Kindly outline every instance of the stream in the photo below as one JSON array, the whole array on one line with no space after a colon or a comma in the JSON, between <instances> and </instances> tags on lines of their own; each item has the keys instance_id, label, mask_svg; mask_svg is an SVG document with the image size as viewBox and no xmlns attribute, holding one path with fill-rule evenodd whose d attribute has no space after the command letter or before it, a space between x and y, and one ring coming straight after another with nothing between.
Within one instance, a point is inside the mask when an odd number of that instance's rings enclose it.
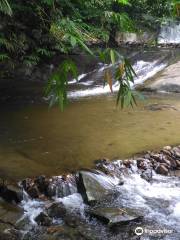
<instances>
[{"instance_id":1,"label":"stream","mask_svg":"<svg viewBox=\"0 0 180 240\"><path fill-rule=\"evenodd\" d=\"M158 93L150 92L143 92L143 100L138 100L138 105L134 109L130 108L122 109L116 106L116 92L119 86L114 82L113 86L114 94L108 94L110 91L108 86L102 87L103 79L103 72L108 66L99 63L96 70L85 72L81 72L77 82L71 78L68 94L71 101L63 113L56 107L48 110L46 102L36 104L9 104L1 106L0 129L0 175L2 179L6 179L10 182L19 181L28 177L31 178L42 175L50 176L57 176L57 186L62 187L58 179L71 172L77 174L80 169L92 169L95 165L94 161L100 159L107 158L114 161L107 164L109 173L88 171L87 176L93 180L94 186L100 186L107 191L115 189L116 194L112 193L112 198L101 202L98 206L106 208L129 208L135 210L138 216L143 214L143 219L139 222L121 226L112 230L96 218L87 216L87 212L92 210L90 205L85 202L83 196L78 190L76 185L70 184L69 194L58 195L58 190L52 199L33 199L24 191L23 200L17 207L0 201L0 218L11 221L23 231L23 236L16 238L28 240L39 239L43 240L70 239L87 239L134 240L138 239L145 240L180 240L180 189L179 174L168 174L168 176L159 175L152 169L152 181L147 181L142 177L135 160L131 168L119 175L119 170L124 163L119 159L130 159L133 155L136 160L140 154L145 153L149 150L158 151L167 145L174 146L180 144L180 93L170 93L162 92ZM132 89L142 84L145 80L156 79L168 65L176 61L179 56L179 50L165 50L159 51L135 51L126 53L131 59L137 75ZM61 228L47 230L55 232L46 232L47 228L38 227L35 218L42 212L46 212L47 206L52 203L62 203L69 215L65 221L63 217L53 219L52 225ZM143 228L143 235L134 234L136 227ZM101 193L102 189L95 189L97 195ZM119 185L119 181L123 181L123 186ZM30 229L29 239L27 233ZM56 231L59 235L53 235ZM162 231L157 234L156 230ZM176 157L178 162L180 157Z\"/></svg>"}]
</instances>

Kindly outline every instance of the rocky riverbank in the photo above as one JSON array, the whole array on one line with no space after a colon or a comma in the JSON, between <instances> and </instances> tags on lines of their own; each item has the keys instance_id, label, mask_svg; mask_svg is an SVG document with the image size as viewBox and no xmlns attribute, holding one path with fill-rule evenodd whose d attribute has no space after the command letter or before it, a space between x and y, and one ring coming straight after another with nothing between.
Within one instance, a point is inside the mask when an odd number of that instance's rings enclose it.
<instances>
[{"instance_id":1,"label":"rocky riverbank","mask_svg":"<svg viewBox=\"0 0 180 240\"><path fill-rule=\"evenodd\" d=\"M49 177L41 176L31 179L26 179L19 183L19 189L2 183L0 187L0 197L9 204L22 210L18 212L18 218L14 223L1 216L0 221L3 226L3 230L0 234L0 239L27 240L39 239L43 240L70 239L140 239L133 231L138 226L150 226L151 228L157 225L157 220L151 218L152 211L148 211L149 205L145 208L142 203L143 211L138 205L141 197L141 193L134 193L136 186L146 193L146 187L148 188L149 196L145 196L149 204L153 204L155 209L158 206L157 216L162 210L162 216L169 217L168 208L172 208L171 203L160 197L153 201L153 188L157 188L156 184L162 184L160 191L164 188L163 184L167 182L172 185L170 191L177 191L177 196L172 195L178 200L175 203L178 211L179 202L180 198L179 194L180 146L174 147L167 146L158 152L148 152L140 156L125 160L118 160L110 162L106 159L102 159L95 162L95 167L93 170L83 169L75 173L64 176ZM177 239L178 230L169 224L169 228L174 231L173 239ZM158 238L161 239L171 239L169 235L168 238ZM158 223L160 228L162 228L161 223ZM134 182L139 179L132 188ZM133 200L136 206L132 205ZM145 238L149 240L155 238ZM139 195L137 199L135 194Z\"/></svg>"},{"instance_id":2,"label":"rocky riverbank","mask_svg":"<svg viewBox=\"0 0 180 240\"><path fill-rule=\"evenodd\" d=\"M148 81L146 82L141 86L140 87L142 90L160 92L170 92L179 93L180 91L180 75L178 74L180 70L180 61L177 62L169 66L162 72L158 78L153 81Z\"/></svg>"}]
</instances>

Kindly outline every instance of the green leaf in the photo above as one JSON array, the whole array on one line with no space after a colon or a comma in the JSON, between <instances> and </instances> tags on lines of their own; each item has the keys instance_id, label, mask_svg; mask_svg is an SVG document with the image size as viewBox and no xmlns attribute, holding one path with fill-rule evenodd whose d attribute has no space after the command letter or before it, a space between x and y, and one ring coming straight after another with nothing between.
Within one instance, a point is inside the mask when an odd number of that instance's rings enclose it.
<instances>
[{"instance_id":1,"label":"green leaf","mask_svg":"<svg viewBox=\"0 0 180 240\"><path fill-rule=\"evenodd\" d=\"M75 46L77 42L75 37L71 36L70 38L72 39L70 40L71 42L72 47L76 47Z\"/></svg>"},{"instance_id":2,"label":"green leaf","mask_svg":"<svg viewBox=\"0 0 180 240\"><path fill-rule=\"evenodd\" d=\"M110 52L111 60L112 64L115 64L115 54L114 50L111 49Z\"/></svg>"},{"instance_id":3,"label":"green leaf","mask_svg":"<svg viewBox=\"0 0 180 240\"><path fill-rule=\"evenodd\" d=\"M4 13L5 14L10 15L8 16L12 16L12 10L10 5L8 1L6 0L0 0L0 11Z\"/></svg>"}]
</instances>

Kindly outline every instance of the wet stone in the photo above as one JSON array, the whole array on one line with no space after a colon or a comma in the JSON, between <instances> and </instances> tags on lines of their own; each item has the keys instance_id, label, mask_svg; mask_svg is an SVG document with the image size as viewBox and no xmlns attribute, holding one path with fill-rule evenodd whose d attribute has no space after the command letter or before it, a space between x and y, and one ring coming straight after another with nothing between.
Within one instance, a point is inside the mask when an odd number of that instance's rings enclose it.
<instances>
[{"instance_id":1,"label":"wet stone","mask_svg":"<svg viewBox=\"0 0 180 240\"><path fill-rule=\"evenodd\" d=\"M38 198L40 194L39 190L38 190L37 186L33 185L35 186L32 186L29 188L27 190L28 195L32 198Z\"/></svg>"},{"instance_id":2,"label":"wet stone","mask_svg":"<svg viewBox=\"0 0 180 240\"><path fill-rule=\"evenodd\" d=\"M41 176L36 177L35 181L34 179L34 182L36 185L39 191L44 194L47 195L47 191L49 184L49 180L47 179L46 178L44 175Z\"/></svg>"},{"instance_id":3,"label":"wet stone","mask_svg":"<svg viewBox=\"0 0 180 240\"><path fill-rule=\"evenodd\" d=\"M47 213L49 217L56 218L61 218L65 216L66 212L66 211L65 207L63 203L59 202L60 203L54 203L47 207Z\"/></svg>"},{"instance_id":4,"label":"wet stone","mask_svg":"<svg viewBox=\"0 0 180 240\"><path fill-rule=\"evenodd\" d=\"M52 223L52 219L46 214L42 212L34 219L36 221L38 225L45 226L50 226Z\"/></svg>"},{"instance_id":5,"label":"wet stone","mask_svg":"<svg viewBox=\"0 0 180 240\"><path fill-rule=\"evenodd\" d=\"M174 147L172 151L173 151L174 155L178 158L180 158L180 148L178 147Z\"/></svg>"},{"instance_id":6,"label":"wet stone","mask_svg":"<svg viewBox=\"0 0 180 240\"><path fill-rule=\"evenodd\" d=\"M22 190L16 187L12 186L6 186L5 184L1 184L0 187L0 197L7 202L11 203L15 203L17 204L21 202L23 198Z\"/></svg>"},{"instance_id":7,"label":"wet stone","mask_svg":"<svg viewBox=\"0 0 180 240\"><path fill-rule=\"evenodd\" d=\"M82 197L85 202L86 203L90 204L94 203L98 201L102 201L103 199L107 199L112 197L114 190L116 184L117 186L119 182L115 182L114 178L108 176L101 172L95 171L89 172L91 171L80 171L79 174L77 181L78 191L82 196Z\"/></svg>"},{"instance_id":8,"label":"wet stone","mask_svg":"<svg viewBox=\"0 0 180 240\"><path fill-rule=\"evenodd\" d=\"M160 166L159 164L155 170L158 174L165 175L167 176L169 172L167 167L162 164L160 164Z\"/></svg>"},{"instance_id":9,"label":"wet stone","mask_svg":"<svg viewBox=\"0 0 180 240\"><path fill-rule=\"evenodd\" d=\"M124 209L112 207L103 208L99 207L101 208L96 208L92 210L89 211L90 215L95 217L110 225L119 224L130 223L128 222L134 221L138 221L142 219L142 216L140 216L131 210L129 209Z\"/></svg>"},{"instance_id":10,"label":"wet stone","mask_svg":"<svg viewBox=\"0 0 180 240\"><path fill-rule=\"evenodd\" d=\"M152 169L148 169L144 171L143 171L140 176L144 179L149 182L152 180Z\"/></svg>"}]
</instances>

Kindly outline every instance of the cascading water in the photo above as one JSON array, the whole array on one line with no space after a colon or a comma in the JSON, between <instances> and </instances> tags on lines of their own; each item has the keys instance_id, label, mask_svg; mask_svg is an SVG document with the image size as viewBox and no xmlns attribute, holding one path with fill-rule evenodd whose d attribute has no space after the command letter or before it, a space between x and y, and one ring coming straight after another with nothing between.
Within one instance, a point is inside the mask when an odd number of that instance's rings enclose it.
<instances>
[{"instance_id":1,"label":"cascading water","mask_svg":"<svg viewBox=\"0 0 180 240\"><path fill-rule=\"evenodd\" d=\"M81 74L78 78L78 81L72 79L69 83L73 89L68 92L68 97L71 98L78 98L82 97L98 95L108 93L110 93L110 89L108 85L103 86L104 72L105 69L110 68L113 66L111 65L103 65L99 63L99 68L98 68L91 72L84 74L85 73ZM135 79L135 83L130 85L132 85L132 87L138 84L141 84L146 80L152 77L165 68L168 64L168 58L170 59L169 53L167 52L161 53L157 51L155 52L151 52L145 51L139 56L133 56L129 57L132 58L133 62L133 67L137 75ZM113 90L114 92L118 91L119 87L119 85L117 82L113 84ZM153 58L152 60L152 56L154 56Z\"/></svg>"},{"instance_id":2,"label":"cascading water","mask_svg":"<svg viewBox=\"0 0 180 240\"><path fill-rule=\"evenodd\" d=\"M161 44L180 44L180 23L178 22L170 22L162 26L160 34L158 39L158 43Z\"/></svg>"},{"instance_id":3,"label":"cascading water","mask_svg":"<svg viewBox=\"0 0 180 240\"><path fill-rule=\"evenodd\" d=\"M136 160L131 169L120 178L125 182L122 186L118 186L117 177L113 178L100 173L97 176L90 172L86 174L92 178L96 177L96 182L100 183L104 188L108 190L110 185L115 186L119 196L110 202L107 206L114 206L122 208L129 208L135 210L145 217L142 223L139 225L144 231L142 239L150 240L154 239L169 240L178 240L180 232L180 183L178 177L164 176L158 175L153 171L153 177L151 182L148 182L141 177L136 166ZM66 209L72 212L79 212L79 217L87 222L90 229L94 229L95 232L101 230L97 239L111 239L115 240L120 239L120 235L114 236L106 236L106 230L98 220L88 220L85 213L88 206L83 201L82 196L78 193L74 193L65 197L55 197L53 201L57 203L62 202ZM30 200L26 195L22 205L25 211L24 218L28 218L31 226L37 225L34 220L40 212L44 212L49 202L47 201ZM112 164L119 166L119 167L123 165L120 159ZM55 224L63 224L63 219L58 219ZM124 228L124 236L128 230ZM136 226L132 227L134 232ZM161 234L156 232L161 230ZM122 239L131 239L130 237ZM136 239L138 238L131 238Z\"/></svg>"}]
</instances>

